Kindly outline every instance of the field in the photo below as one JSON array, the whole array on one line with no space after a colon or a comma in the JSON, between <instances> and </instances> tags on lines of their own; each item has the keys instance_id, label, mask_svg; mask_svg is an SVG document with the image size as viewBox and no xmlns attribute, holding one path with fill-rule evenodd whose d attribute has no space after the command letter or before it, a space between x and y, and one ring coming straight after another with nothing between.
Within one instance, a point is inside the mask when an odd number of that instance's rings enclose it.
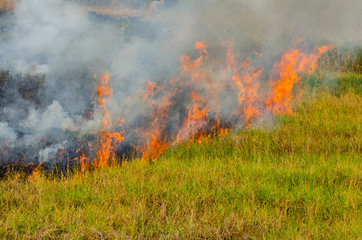
<instances>
[{"instance_id":1,"label":"field","mask_svg":"<svg viewBox=\"0 0 362 240\"><path fill-rule=\"evenodd\" d=\"M345 60L339 69L317 71L312 76L303 78L305 91L302 98L294 103L295 116L278 116L272 121L252 125L246 129L232 132L225 137L211 137L199 143L189 141L166 152L156 161L146 164L139 161L134 161L84 173L74 173L67 176L48 176L44 174L28 177L21 172L9 172L0 183L0 237L7 239L19 238L30 239L44 238L49 239L80 239L84 238L115 239L137 239L150 238L183 239L187 238L288 239L358 239L362 236L361 187L362 77L358 63L352 66Z\"/></svg>"}]
</instances>

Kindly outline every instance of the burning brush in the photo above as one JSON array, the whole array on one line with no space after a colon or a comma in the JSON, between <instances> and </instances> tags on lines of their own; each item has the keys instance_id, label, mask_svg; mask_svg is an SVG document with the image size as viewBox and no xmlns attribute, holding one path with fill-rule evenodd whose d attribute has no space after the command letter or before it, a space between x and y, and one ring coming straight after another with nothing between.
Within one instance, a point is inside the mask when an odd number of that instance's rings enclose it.
<instances>
[{"instance_id":1,"label":"burning brush","mask_svg":"<svg viewBox=\"0 0 362 240\"><path fill-rule=\"evenodd\" d=\"M220 47L224 52L223 56L215 53L210 53L206 44L202 42L196 42L194 46L196 52L194 56L181 56L180 61L179 73L167 81L156 82L148 81L143 92L143 103L148 110L147 116L143 116L138 125L125 123L124 118L113 118L106 105L112 96L113 92L110 82L110 74L103 74L94 76L97 81L95 94L96 98L96 108L100 110L101 116L100 126L91 138L75 143L65 135L62 142L55 144L49 143L45 149L40 150L39 155L33 158L50 169L62 162L63 168L79 165L83 172L90 165L97 168L101 168L117 160L138 156L145 162L156 159L171 146L189 140L200 142L209 135L225 135L230 130L247 126L254 122L279 114L294 114L291 103L293 87L299 82L299 72L306 72L311 73L316 69L318 60L331 46L316 48L310 53L305 53L298 48L288 50L281 57L279 62L275 63L269 71L253 65L253 61L239 56L234 52L233 41L223 43ZM1 155L2 162L12 155L14 149L7 147L6 139L3 139ZM24 158L33 155L24 150ZM262 54L255 54L254 59L261 58ZM56 134L57 142L59 142L59 134Z\"/></svg>"},{"instance_id":2,"label":"burning brush","mask_svg":"<svg viewBox=\"0 0 362 240\"><path fill-rule=\"evenodd\" d=\"M306 72L311 73L317 68L317 60L332 46L325 46L314 49L312 53L307 54L297 48L285 52L269 72L260 67L254 67L251 61L239 57L234 51L232 42L222 43L225 53L221 59L216 58L208 52L208 47L202 42L196 42L194 48L199 53L195 57L185 56L180 57L180 72L168 81L160 82L148 81L145 86L143 100L148 110L148 115L143 117L140 126L123 125L124 119L117 119L118 124L115 128L112 122L111 113L107 110L106 103L112 95L112 89L109 75L104 74L97 77L97 105L102 113L102 117L100 129L97 134L97 143L88 143L89 146L94 146L95 153L91 159L81 151L81 155L73 160L78 160L83 170L86 163L92 164L96 167L103 167L119 158L127 158L128 156L116 155L126 146L121 144L125 139L134 145L135 157L139 153L142 161L156 160L170 146L189 140L200 142L204 138L210 135L225 135L229 130L247 126L256 121L262 121L264 118L279 114L287 114L294 115L291 104L293 87L299 82L299 72ZM230 100L233 107L230 112L222 111L228 107ZM256 58L260 58L262 54L256 54ZM267 82L264 76L269 76ZM116 128L123 130L115 132Z\"/></svg>"},{"instance_id":3,"label":"burning brush","mask_svg":"<svg viewBox=\"0 0 362 240\"><path fill-rule=\"evenodd\" d=\"M225 135L230 130L247 126L254 122L279 114L293 114L291 102L293 89L299 80L299 72L306 72L311 73L316 69L318 60L331 46L316 48L310 53L305 53L298 48L288 50L281 57L279 62L275 63L269 71L253 65L253 61L239 56L234 52L232 40L224 43L219 47L225 51L223 55L211 52L204 42L196 42L194 46L196 52L194 56L180 56L180 62L179 73L167 81L156 82L148 81L145 86L143 93L143 103L147 108L148 115L141 117L140 124L126 123L122 117L117 118L112 116L106 105L113 93L109 74L102 74L94 76L97 81L95 94L96 98L95 107L100 110L101 114L100 126L93 136L81 141L72 141L66 133L56 134L56 140L53 144L51 138L53 130L47 134L49 143L44 143L46 147L40 150L37 156L26 151L30 148L18 146L21 150L12 148L6 143L7 139L2 139L1 159L3 162L14 156L13 151L22 153L22 158L28 158L34 155L33 159L51 169L56 165L64 168L79 165L82 171L91 165L100 169L108 164L117 160L138 157L143 161L155 160L171 146L189 140L200 142L209 135ZM262 54L255 54L254 59L261 58ZM53 108L61 108L56 102ZM2 131L6 131L6 126L2 126ZM51 115L51 110L46 114ZM63 140L59 141L62 134ZM69 133L73 132L70 127Z\"/></svg>"},{"instance_id":4,"label":"burning brush","mask_svg":"<svg viewBox=\"0 0 362 240\"><path fill-rule=\"evenodd\" d=\"M170 147L188 141L202 142L208 136L223 136L236 129L242 129L280 114L294 115L292 104L294 92L299 85L300 73L310 74L317 69L317 60L333 46L323 46L308 50L301 40L292 48L277 56L274 52L259 53L249 49L242 54L235 50L234 41L195 41L190 49L190 39L185 40L184 36L192 36L193 26L185 25L183 21L172 23L161 21L157 14L132 21L147 30L153 25L152 34L146 37L136 31L127 40L113 32L117 23L98 24L95 32L94 24L82 9L75 4L59 1L34 0L30 2L24 1L17 7L17 23L11 40L3 44L5 50L0 49L0 56L12 56L15 62L8 63L5 57L0 58L0 66L23 70L23 73L3 72L0 76L0 165L7 166L15 163L24 167L28 167L38 172L40 167L65 171L78 166L82 172L92 167L102 168L111 163L139 158L143 162L154 161ZM158 51L164 43L169 50L178 44L183 46L170 53L171 57L166 57ZM197 14L201 30L212 19ZM88 70L103 66L110 71L99 72L95 75ZM47 67L26 75L33 65ZM69 13L69 21L64 20L64 13ZM196 39L208 34L201 31ZM210 8L200 8L200 14ZM171 20L166 9L165 18ZM156 26L168 28L165 32ZM155 63L161 54L159 66ZM31 16L27 20L18 16ZM59 6L63 11L55 11ZM29 25L35 30L29 31ZM44 28L39 22L46 24ZM169 36L172 40L166 41ZM172 33L174 25L176 30Z\"/></svg>"}]
</instances>

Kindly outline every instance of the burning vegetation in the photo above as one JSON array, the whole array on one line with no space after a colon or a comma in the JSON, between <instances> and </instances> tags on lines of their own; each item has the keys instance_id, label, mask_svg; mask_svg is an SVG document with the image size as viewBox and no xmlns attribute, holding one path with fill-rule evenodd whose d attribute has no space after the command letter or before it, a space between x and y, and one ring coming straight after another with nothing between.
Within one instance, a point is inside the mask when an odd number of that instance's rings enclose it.
<instances>
[{"instance_id":1,"label":"burning vegetation","mask_svg":"<svg viewBox=\"0 0 362 240\"><path fill-rule=\"evenodd\" d=\"M83 171L91 167L102 168L111 163L139 159L144 162L154 161L169 148L187 141L201 142L212 136L221 138L231 132L244 129L273 120L274 116L281 114L293 115L293 99L302 93L301 75L312 74L317 68L319 58L333 47L329 45L314 47L311 41L298 40L292 46L292 40L287 44L276 43L272 46L264 41L266 32L262 32L264 19L258 19L258 5L253 6L255 13L248 13L234 19L237 14L233 12L227 20L229 29L225 29L214 21L211 8L199 6L189 13L198 24L189 23L178 16L188 4L180 3L173 9L162 0L152 14L131 15L127 20L119 18L104 19L97 15L90 15L84 11L84 6L80 6L71 1L59 1L32 0L19 3L13 16L9 17L15 24L6 28L9 37L1 43L0 60L1 74L0 91L1 113L0 122L1 140L0 165L5 166L14 164L32 168L39 167L64 170L78 166ZM222 5L219 20L230 12L230 7ZM245 28L245 34L236 32L240 25L231 26L234 20ZM255 22L255 30L247 27L245 19ZM292 34L288 39L293 39L297 34Z\"/></svg>"},{"instance_id":2,"label":"burning vegetation","mask_svg":"<svg viewBox=\"0 0 362 240\"><path fill-rule=\"evenodd\" d=\"M96 82L94 109L100 111L100 120L98 130L94 134L93 140L80 142L75 145L83 144L77 151L74 146L70 147L58 145L56 150L52 152L50 162L71 165L80 165L81 172L91 165L97 168L102 168L109 164L119 160L126 161L138 156L145 162L156 160L159 156L171 146L190 140L199 142L211 135L221 137L235 129L245 128L254 123L261 122L278 114L288 114L293 115L292 105L293 91L299 80L299 74L305 72L312 73L317 67L317 60L333 46L316 47L309 54L296 47L285 52L271 69L266 69L262 66L257 66L252 63L263 56L257 52L249 59L235 53L232 40L210 49L204 42L196 42L194 46L195 52L190 56L180 56L179 72L169 80L157 82L147 81L142 92L143 105L147 110L147 116L142 117L139 124L125 123L123 116L112 116L106 105L113 94L110 74L106 73L94 76ZM1 156L5 162L9 152L13 150L9 144L3 139ZM35 176L42 162L37 155L31 162L38 162L39 166L34 171ZM93 116L93 112L88 111L85 118ZM125 138L127 143L123 144ZM69 156L78 156L73 158Z\"/></svg>"}]
</instances>

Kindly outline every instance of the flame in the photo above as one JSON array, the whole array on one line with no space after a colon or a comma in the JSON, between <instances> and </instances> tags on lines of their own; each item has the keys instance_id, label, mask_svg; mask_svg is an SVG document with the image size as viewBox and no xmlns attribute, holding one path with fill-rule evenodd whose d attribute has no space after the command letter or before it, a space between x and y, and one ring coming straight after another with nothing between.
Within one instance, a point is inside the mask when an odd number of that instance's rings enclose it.
<instances>
[{"instance_id":1,"label":"flame","mask_svg":"<svg viewBox=\"0 0 362 240\"><path fill-rule=\"evenodd\" d=\"M314 50L318 53L305 54L297 49L293 49L285 53L282 57L279 63L274 66L274 72L279 73L277 81L271 81L272 89L272 93L270 97L266 100L266 104L269 110L271 110L274 114L283 113L287 113L293 116L292 106L290 102L292 98L292 92L294 85L298 82L300 78L298 75L299 72L306 71L310 74L316 70L317 64L318 59L326 52L334 46L323 46Z\"/></svg>"},{"instance_id":2,"label":"flame","mask_svg":"<svg viewBox=\"0 0 362 240\"><path fill-rule=\"evenodd\" d=\"M172 95L177 94L172 91L167 94L159 99L155 96L163 89L163 87L154 82L149 81L147 85L144 93L146 97L144 98L149 104L149 112L151 115L153 120L148 128L143 128L141 131L142 135L146 140L145 145L143 148L142 161L147 162L151 159L155 160L161 154L169 148L166 142L167 135L163 135L165 124L166 126L169 115L169 112L173 105L173 103L169 100Z\"/></svg>"},{"instance_id":3,"label":"flame","mask_svg":"<svg viewBox=\"0 0 362 240\"><path fill-rule=\"evenodd\" d=\"M96 75L97 83L96 95L97 105L101 111L102 117L100 129L97 135L98 142L94 162L95 167L102 168L115 159L115 149L124 139L127 131L138 136L139 145L135 148L141 155L142 162L154 161L172 145L179 144L188 140L200 142L210 135L216 135L221 138L228 134L232 126L248 126L255 121L262 120L264 116L279 114L293 114L291 101L293 97L293 89L300 78L298 74L302 72L311 73L316 70L318 59L333 46L326 46L315 48L313 52L308 54L297 48L292 49L286 52L280 57L280 61L274 64L272 68L268 70L254 64L253 59L263 57L262 53L254 52L249 60L234 52L233 41L228 41L221 44L224 55L210 53L207 45L200 41L193 44L197 54L191 56L181 55L179 71L168 81L159 82L148 80L145 85L142 98L148 113L140 127L128 129L123 132L114 132L111 115L105 106L114 92L109 82L110 78L108 74ZM89 161L84 151L80 149L77 159L80 164L80 172L86 171ZM222 111L224 106L230 102L221 102L224 94L229 96L233 102L229 112ZM123 126L124 119L118 120L118 126ZM131 97L127 97L125 102L129 102ZM125 166L128 161L124 161Z\"/></svg>"},{"instance_id":4,"label":"flame","mask_svg":"<svg viewBox=\"0 0 362 240\"><path fill-rule=\"evenodd\" d=\"M75 151L77 152L75 153L80 153L80 156L73 159L73 161L79 161L80 171L82 173L84 173L88 168L87 158L85 152L83 150L83 146ZM88 145L91 147L91 144Z\"/></svg>"},{"instance_id":5,"label":"flame","mask_svg":"<svg viewBox=\"0 0 362 240\"><path fill-rule=\"evenodd\" d=\"M15 181L20 178L20 173L18 173L13 177L15 178L9 177L8 180L10 182Z\"/></svg>"},{"instance_id":6,"label":"flame","mask_svg":"<svg viewBox=\"0 0 362 240\"><path fill-rule=\"evenodd\" d=\"M252 72L238 73L232 76L232 79L238 88L238 99L240 112L244 118L245 123L249 125L251 118L256 118L258 119L261 113L260 111L258 91L259 87L258 79L260 78L262 71L261 69Z\"/></svg>"},{"instance_id":7,"label":"flame","mask_svg":"<svg viewBox=\"0 0 362 240\"><path fill-rule=\"evenodd\" d=\"M225 49L225 62L210 58L208 48L204 42L196 42L194 48L200 55L196 57L180 56L180 72L168 82L158 83L150 81L146 83L143 100L149 104L150 124L140 130L146 140L143 147L139 147L143 150L142 159L146 161L150 159L157 159L160 154L168 149L168 144L178 144L189 139L199 142L211 133L224 137L229 131L229 127L221 127L220 122L220 106L218 102L219 94L229 85L236 94L238 106L234 111L232 116L227 116L226 120L235 119L247 126L253 121L258 120L266 113L281 114L293 114L290 102L292 98L292 89L299 80L298 73L304 71L311 73L316 69L318 60L322 54L329 50L332 46L325 46L315 49L315 53L307 54L298 49L294 49L285 53L271 71L272 79L276 76L276 80L270 80L270 92L266 94L266 87L262 88L262 79L265 75L265 69L261 67L254 67L251 61L235 53L232 40L221 44ZM187 103L185 108L186 113L178 120L179 126L174 132L167 127L174 110L178 105L178 101L183 101ZM228 72L229 79L224 80L212 77L213 73L222 70ZM255 57L262 57L263 53L255 52Z\"/></svg>"},{"instance_id":8,"label":"flame","mask_svg":"<svg viewBox=\"0 0 362 240\"><path fill-rule=\"evenodd\" d=\"M99 146L96 154L96 158L94 164L95 167L99 168L99 167L103 168L109 163L110 159L115 160L113 144L121 143L124 139L124 137L121 133L115 132L110 132L108 129L112 128L111 116L110 112L106 109L105 104L112 95L113 93L112 87L109 83L110 78L108 74L103 74L98 77L98 79L96 75L93 77L97 78L97 92L96 90L97 98L97 102L102 112L102 119L101 128L98 135Z\"/></svg>"},{"instance_id":9,"label":"flame","mask_svg":"<svg viewBox=\"0 0 362 240\"><path fill-rule=\"evenodd\" d=\"M188 118L186 119L177 135L176 142L179 143L185 140L186 139L194 137L198 134L197 141L199 142L202 140L205 134L199 131L206 125L206 123L207 115L210 110L206 108L202 108L202 101L201 101L199 96L194 92L192 94L192 98L194 103L193 107L188 113Z\"/></svg>"},{"instance_id":10,"label":"flame","mask_svg":"<svg viewBox=\"0 0 362 240\"><path fill-rule=\"evenodd\" d=\"M36 180L38 177L40 173L41 168L43 164L41 161L36 168L35 166L35 168L32 172L31 176L29 176L29 180L32 181L36 181Z\"/></svg>"},{"instance_id":11,"label":"flame","mask_svg":"<svg viewBox=\"0 0 362 240\"><path fill-rule=\"evenodd\" d=\"M227 70L232 74L232 80L237 87L238 100L239 106L239 113L243 119L244 123L248 125L252 119L259 119L261 112L260 107L260 98L259 96L260 80L263 69L261 68L253 68L245 58L238 64L237 58L240 57L234 53L233 45L233 41L228 41L223 44L226 49L225 53Z\"/></svg>"}]
</instances>

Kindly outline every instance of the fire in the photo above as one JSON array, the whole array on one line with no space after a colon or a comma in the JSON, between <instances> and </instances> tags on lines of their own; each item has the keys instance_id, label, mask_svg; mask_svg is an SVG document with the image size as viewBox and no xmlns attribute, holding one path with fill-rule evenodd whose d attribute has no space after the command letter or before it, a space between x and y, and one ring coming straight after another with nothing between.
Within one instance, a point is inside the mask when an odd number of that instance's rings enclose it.
<instances>
[{"instance_id":1,"label":"fire","mask_svg":"<svg viewBox=\"0 0 362 240\"><path fill-rule=\"evenodd\" d=\"M110 78L108 74L103 74L98 77L95 74L95 78L97 78L97 92L96 90L97 98L97 102L102 112L102 121L101 126L98 137L99 144L94 165L96 167L100 167L104 168L112 158L113 162L115 160L114 151L112 144L116 144L123 141L124 137L121 133L115 132L110 132L109 129L111 129L112 125L111 119L111 115L107 109L106 110L105 104L112 95L113 91L111 86L109 83Z\"/></svg>"},{"instance_id":2,"label":"fire","mask_svg":"<svg viewBox=\"0 0 362 240\"><path fill-rule=\"evenodd\" d=\"M205 108L202 108L202 106L200 106L202 103L199 96L195 93L192 93L192 97L194 104L192 109L188 113L188 118L186 119L177 135L176 142L179 143L191 137L191 138L197 136L195 135L199 135L197 140L200 142L202 139L204 134L200 132L206 124L207 116L209 109Z\"/></svg>"},{"instance_id":3,"label":"fire","mask_svg":"<svg viewBox=\"0 0 362 240\"><path fill-rule=\"evenodd\" d=\"M37 167L35 167L35 168L32 172L31 176L29 176L29 180L34 181L37 179L40 173L41 168L43 164L41 161Z\"/></svg>"},{"instance_id":4,"label":"fire","mask_svg":"<svg viewBox=\"0 0 362 240\"><path fill-rule=\"evenodd\" d=\"M9 183L10 182L18 180L20 177L20 173L17 173L13 178L11 177L8 178Z\"/></svg>"},{"instance_id":5,"label":"fire","mask_svg":"<svg viewBox=\"0 0 362 240\"><path fill-rule=\"evenodd\" d=\"M78 160L79 162L80 167L80 171L83 173L84 172L88 169L88 163L86 162L87 158L85 152L81 150L83 149L81 148L77 150L76 153L80 153L80 156L72 160L74 161Z\"/></svg>"},{"instance_id":6,"label":"fire","mask_svg":"<svg viewBox=\"0 0 362 240\"><path fill-rule=\"evenodd\" d=\"M169 96L166 95L159 99L157 97L159 93L163 90L163 87L154 82L149 81L146 87L145 92L145 97L144 99L148 101L149 105L149 112L151 115L153 120L148 128L144 128L140 131L146 140L145 145L142 150L143 154L141 159L145 162L147 162L151 159L157 159L158 156L167 150L168 146L165 139L168 136L164 136L164 128L167 122L169 116L169 112L172 107L173 103L169 100ZM176 94L171 92L170 95Z\"/></svg>"},{"instance_id":7,"label":"fire","mask_svg":"<svg viewBox=\"0 0 362 240\"><path fill-rule=\"evenodd\" d=\"M239 110L237 114L240 114L243 119L245 124L249 124L252 119L258 119L261 113L260 106L261 108L260 101L259 92L260 84L260 80L263 69L261 68L256 68L252 67L248 61L244 59L238 64L238 58L239 56L234 53L233 44L231 41L222 44L227 48L225 53L227 70L232 74L232 82L236 85L237 89L238 98Z\"/></svg>"},{"instance_id":8,"label":"fire","mask_svg":"<svg viewBox=\"0 0 362 240\"><path fill-rule=\"evenodd\" d=\"M256 118L258 119L260 115L260 109L259 111L260 106L258 105L259 100L258 93L259 85L257 81L260 77L262 72L260 69L253 72L238 73L233 75L232 79L238 88L238 99L240 112L244 118L245 124L249 124L251 119Z\"/></svg>"},{"instance_id":9,"label":"fire","mask_svg":"<svg viewBox=\"0 0 362 240\"><path fill-rule=\"evenodd\" d=\"M332 46L325 46L315 49L313 53L307 54L298 49L294 49L286 52L270 71L270 87L262 85L266 70L262 67L254 67L248 59L242 58L234 52L232 40L221 45L225 50L225 58L224 63L218 59L211 58L206 44L202 42L196 42L194 48L200 55L196 57L180 56L180 72L168 82L159 83L148 81L146 85L143 98L149 105L151 124L141 130L143 136L146 140L143 147L143 154L142 159L155 159L163 152L167 150L169 144L178 144L189 139L200 142L206 136L210 134L225 136L233 125L238 122L246 126L251 123L271 114L293 114L291 102L292 98L292 91L299 79L298 72L307 72L311 73L317 68L317 60ZM218 101L222 92L226 90L229 86L236 95L236 105L231 115L222 117L229 123L223 128L220 124L220 111L222 107ZM182 108L184 113L177 121L179 125L176 130L168 129L167 125L174 114L175 108ZM213 77L214 72L228 72L226 79ZM264 54L256 52L255 56L260 58ZM185 102L183 106L179 106L179 101Z\"/></svg>"},{"instance_id":10,"label":"fire","mask_svg":"<svg viewBox=\"0 0 362 240\"><path fill-rule=\"evenodd\" d=\"M255 66L253 59L263 57L262 53L257 52L249 59L234 52L233 41L224 42L217 48L223 50L224 55L214 54L205 43L200 41L195 43L194 47L196 55L190 56L181 56L179 71L168 81L159 82L148 80L145 85L142 98L148 111L141 125L135 128L127 129L123 132L115 132L112 122L111 114L107 109L106 104L114 93L109 82L110 78L109 74L95 75L97 82L96 97L97 105L101 112L102 116L100 128L97 137L96 151L93 163L95 167L102 168L116 159L115 149L124 139L127 132L131 132L136 138L139 144L135 148L140 155L142 162L154 161L172 145L179 144L188 140L199 142L211 135L223 137L235 126L249 126L252 122L259 121L276 114L288 114L293 115L292 106L293 90L300 79L299 72L306 72L310 74L317 69L317 60L332 46L324 46L316 49L311 53L304 53L301 49L295 48L284 53L271 69L266 69L262 66ZM80 149L78 159L81 172L87 171L89 160L84 151ZM117 126L122 126L124 122L122 118ZM131 96L126 98L128 103ZM227 112L223 109L231 109Z\"/></svg>"},{"instance_id":11,"label":"fire","mask_svg":"<svg viewBox=\"0 0 362 240\"><path fill-rule=\"evenodd\" d=\"M306 54L297 49L294 49L287 52L283 55L280 62L275 65L273 71L279 73L277 81L271 81L272 89L272 93L270 97L266 100L266 104L271 111L275 114L282 113L287 113L291 115L294 115L290 101L291 101L292 97L292 91L294 86L299 80L298 72L306 71L310 74L316 70L318 60L326 51L331 50L332 46L323 46L314 50L318 53Z\"/></svg>"}]
</instances>

